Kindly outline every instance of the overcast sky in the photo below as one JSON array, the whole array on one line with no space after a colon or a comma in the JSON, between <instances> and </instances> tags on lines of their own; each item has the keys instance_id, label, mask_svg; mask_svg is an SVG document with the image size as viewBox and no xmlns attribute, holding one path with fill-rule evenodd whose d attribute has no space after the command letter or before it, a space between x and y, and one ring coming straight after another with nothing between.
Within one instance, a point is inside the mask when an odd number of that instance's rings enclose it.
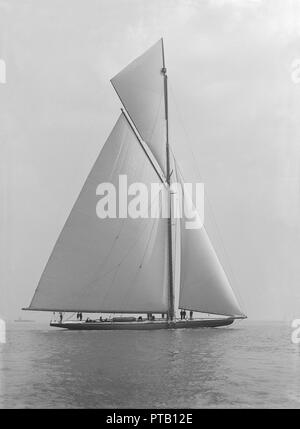
<instances>
[{"instance_id":1,"label":"overcast sky","mask_svg":"<svg viewBox=\"0 0 300 429\"><path fill-rule=\"evenodd\" d=\"M300 1L295 1L107 0L66 0L2 1L0 5L0 58L5 60L7 68L7 83L0 86L1 247L0 251L1 297L0 311L3 317L13 318L22 314L20 308L29 304L45 264L61 229L92 165L119 114L120 103L109 81L123 67L163 36L170 86L170 120L173 124L173 145L178 161L187 174L203 180L210 204L206 204L206 219L212 240L228 273L243 309L251 319L284 319L300 317L300 196L299 190L300 134L300 84L295 73L300 55Z\"/></svg>"}]
</instances>

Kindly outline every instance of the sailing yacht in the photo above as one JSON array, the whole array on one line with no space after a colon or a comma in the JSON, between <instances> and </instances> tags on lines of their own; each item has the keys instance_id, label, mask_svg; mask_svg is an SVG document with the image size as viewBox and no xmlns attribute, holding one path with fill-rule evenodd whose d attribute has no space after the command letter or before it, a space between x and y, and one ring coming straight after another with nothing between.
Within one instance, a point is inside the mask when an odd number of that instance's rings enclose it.
<instances>
[{"instance_id":1,"label":"sailing yacht","mask_svg":"<svg viewBox=\"0 0 300 429\"><path fill-rule=\"evenodd\" d=\"M242 319L246 317L241 310L224 270L209 239L204 226L197 229L186 229L184 216L176 223L171 202L171 184L177 164L171 152L169 138L168 95L168 80L165 62L163 39L159 41L115 76L111 82L123 106L119 117L90 172L52 251L30 304L25 310L59 312L60 320L51 321L50 326L78 330L89 330L132 329L137 330L212 327L231 325L236 319ZM99 183L110 183L120 192L119 178L125 174L129 183L143 183L149 191L152 183L159 182L167 190L165 194L168 201L169 212L167 217L135 217L123 216L98 218L96 206L99 199ZM99 315L97 319L76 320L68 319L70 313L91 313ZM175 225L179 226L179 246L174 245ZM188 318L177 318L179 309L187 311ZM152 206L158 204L161 195L149 201Z\"/></svg>"}]
</instances>

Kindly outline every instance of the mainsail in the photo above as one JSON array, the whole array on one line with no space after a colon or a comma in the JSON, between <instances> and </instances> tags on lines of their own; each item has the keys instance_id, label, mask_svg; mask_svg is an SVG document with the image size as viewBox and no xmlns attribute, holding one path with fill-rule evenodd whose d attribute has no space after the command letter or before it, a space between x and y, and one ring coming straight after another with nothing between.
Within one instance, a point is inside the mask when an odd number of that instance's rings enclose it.
<instances>
[{"instance_id":1,"label":"mainsail","mask_svg":"<svg viewBox=\"0 0 300 429\"><path fill-rule=\"evenodd\" d=\"M92 169L59 237L41 278L29 309L36 310L137 313L142 312L168 312L167 271L167 219L157 218L111 218L99 219L96 212L98 198L96 191L98 185L107 182L111 183L118 189L118 175L126 174L129 183L141 182L147 186L158 181L158 177L136 137L123 114L121 114ZM150 204L157 204L156 200Z\"/></svg>"},{"instance_id":2,"label":"mainsail","mask_svg":"<svg viewBox=\"0 0 300 429\"><path fill-rule=\"evenodd\" d=\"M164 81L163 70L164 66L163 43L161 39L143 54L132 62L114 77L111 82L119 97L142 138L146 142L161 168L164 173L166 173L166 150L165 146L166 140L166 129L165 112Z\"/></svg>"}]
</instances>

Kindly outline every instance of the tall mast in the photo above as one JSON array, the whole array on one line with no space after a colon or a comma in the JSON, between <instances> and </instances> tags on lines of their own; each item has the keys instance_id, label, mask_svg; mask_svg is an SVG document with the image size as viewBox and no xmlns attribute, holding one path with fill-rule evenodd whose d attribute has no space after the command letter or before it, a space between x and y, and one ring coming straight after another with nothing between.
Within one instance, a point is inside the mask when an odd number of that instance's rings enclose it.
<instances>
[{"instance_id":1,"label":"tall mast","mask_svg":"<svg viewBox=\"0 0 300 429\"><path fill-rule=\"evenodd\" d=\"M170 169L170 159L169 136L169 129L168 106L168 82L167 71L165 66L164 47L162 38L163 67L161 71L162 71L164 78L164 91L165 109L166 131L166 179L169 186L169 206L168 229L168 276L169 290L168 288L169 296L169 300L168 317L169 321L173 321L174 317L174 298L173 275L173 266L172 243L172 206L171 202L170 181L171 172Z\"/></svg>"}]
</instances>

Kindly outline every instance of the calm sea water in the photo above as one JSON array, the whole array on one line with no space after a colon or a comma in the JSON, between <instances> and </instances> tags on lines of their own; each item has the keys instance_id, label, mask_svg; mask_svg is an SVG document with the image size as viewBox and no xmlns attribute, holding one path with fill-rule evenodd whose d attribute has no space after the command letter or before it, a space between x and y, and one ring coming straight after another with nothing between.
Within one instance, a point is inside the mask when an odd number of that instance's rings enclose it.
<instances>
[{"instance_id":1,"label":"calm sea water","mask_svg":"<svg viewBox=\"0 0 300 429\"><path fill-rule=\"evenodd\" d=\"M261 324L243 322L232 327L212 329L136 332L132 331L114 332L105 331L77 332L57 330L41 324L19 323L8 325L7 344L0 344L0 408L22 408L61 407L65 408L86 407L248 407L300 407L300 346L291 343L291 329L288 324L272 323Z\"/></svg>"}]
</instances>

